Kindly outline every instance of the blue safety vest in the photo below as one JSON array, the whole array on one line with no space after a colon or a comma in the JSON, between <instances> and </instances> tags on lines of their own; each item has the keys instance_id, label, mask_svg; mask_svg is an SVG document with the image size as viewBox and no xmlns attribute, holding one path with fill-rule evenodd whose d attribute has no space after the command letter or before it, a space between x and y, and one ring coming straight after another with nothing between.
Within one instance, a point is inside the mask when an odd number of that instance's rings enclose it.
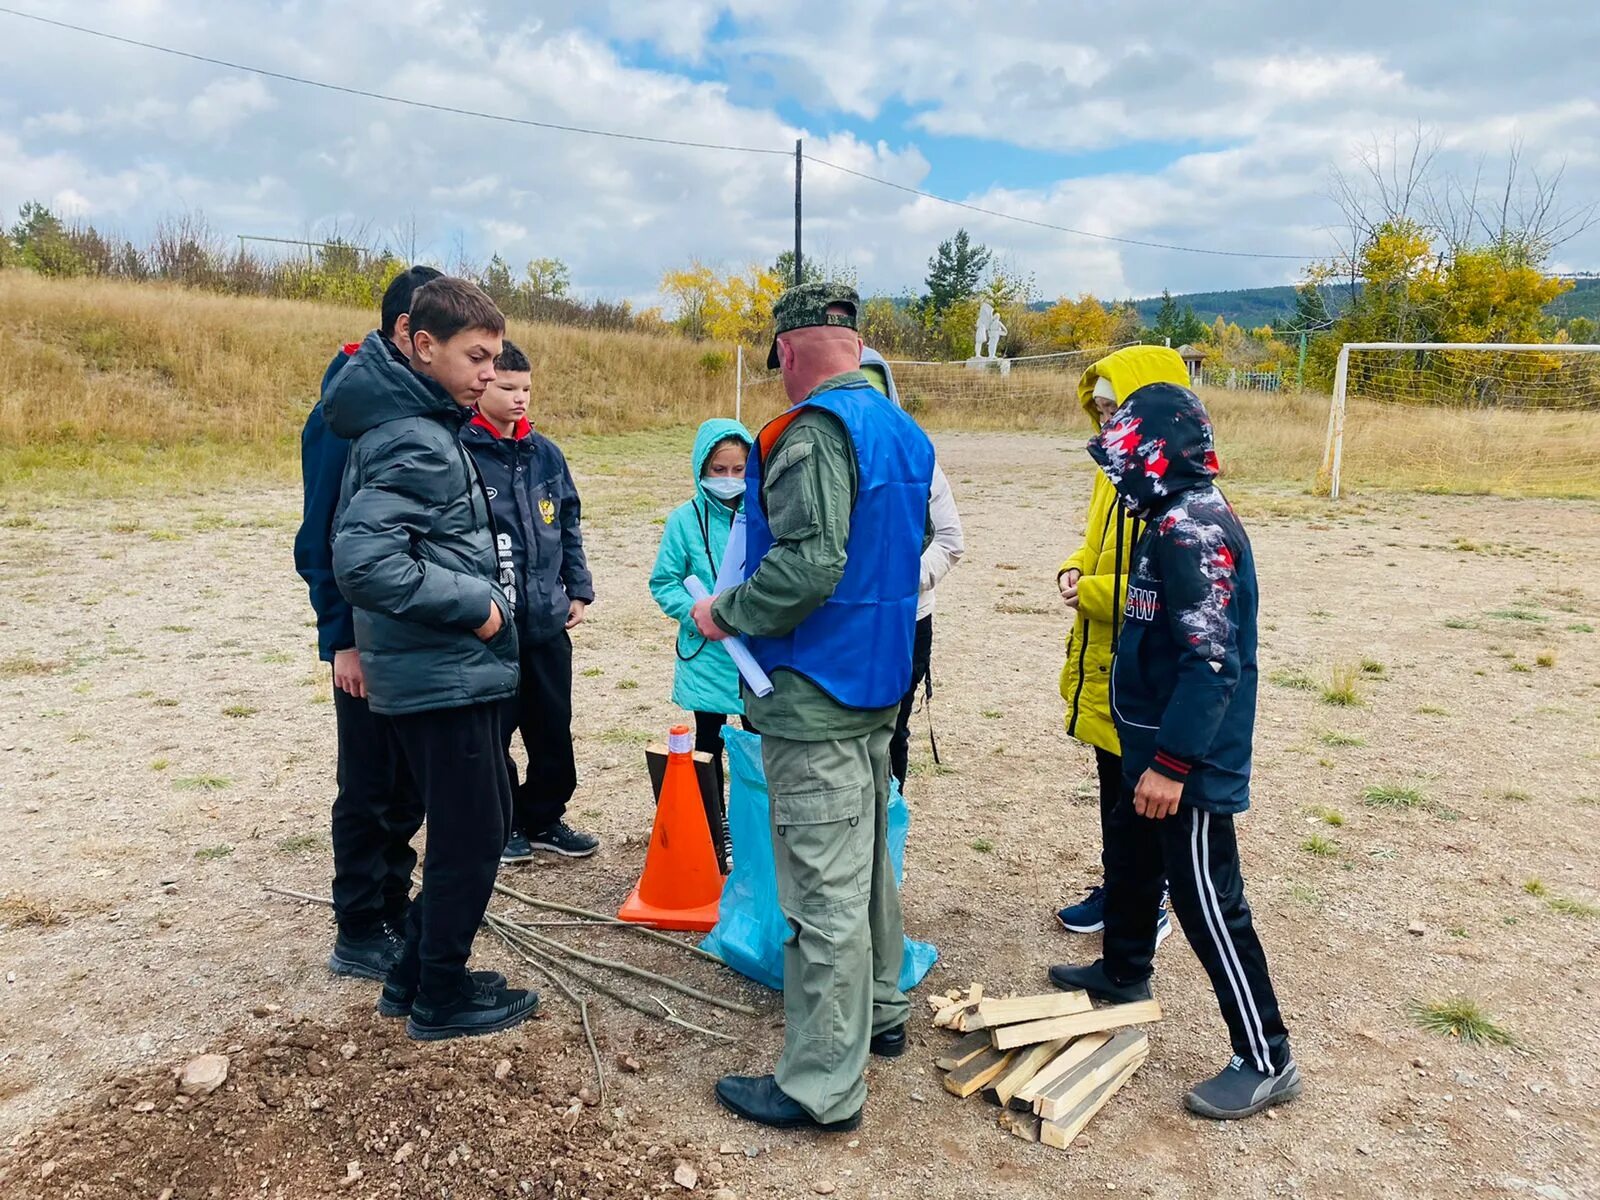
<instances>
[{"instance_id":1,"label":"blue safety vest","mask_svg":"<svg viewBox=\"0 0 1600 1200\"><path fill-rule=\"evenodd\" d=\"M868 711L898 705L910 685L922 552L934 459L933 445L914 421L864 380L818 392L762 429L747 465L747 580L775 542L765 510L761 483L770 465L785 470L781 452L775 465L768 458L780 435L800 413L810 408L830 412L842 423L857 457L857 492L850 525L845 572L833 595L786 637L747 637L750 650L769 675L788 670L808 679L843 707Z\"/></svg>"}]
</instances>

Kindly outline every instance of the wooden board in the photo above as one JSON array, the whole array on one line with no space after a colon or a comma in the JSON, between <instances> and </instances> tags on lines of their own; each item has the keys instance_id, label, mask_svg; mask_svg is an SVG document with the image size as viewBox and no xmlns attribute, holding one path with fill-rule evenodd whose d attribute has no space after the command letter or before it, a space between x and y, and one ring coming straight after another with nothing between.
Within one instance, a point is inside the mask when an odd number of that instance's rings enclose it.
<instances>
[{"instance_id":1,"label":"wooden board","mask_svg":"<svg viewBox=\"0 0 1600 1200\"><path fill-rule=\"evenodd\" d=\"M1035 1103L1035 1112L1046 1121L1056 1120L1068 1114L1084 1099L1124 1070L1129 1064L1141 1062L1148 1054L1148 1039L1141 1030L1126 1029L1118 1032L1102 1047L1039 1096Z\"/></svg>"},{"instance_id":2,"label":"wooden board","mask_svg":"<svg viewBox=\"0 0 1600 1200\"><path fill-rule=\"evenodd\" d=\"M965 997L954 999L934 1017L933 1024L939 1028L951 1028L963 1032L968 1032L959 1028L964 1015L975 1011L983 999L983 986L975 982Z\"/></svg>"},{"instance_id":3,"label":"wooden board","mask_svg":"<svg viewBox=\"0 0 1600 1200\"><path fill-rule=\"evenodd\" d=\"M695 750L692 755L697 781L719 866L724 875L728 873L728 865L725 859L726 848L723 829L722 800L717 784L713 755ZM669 752L665 744L649 744L645 752L655 802L659 804Z\"/></svg>"},{"instance_id":4,"label":"wooden board","mask_svg":"<svg viewBox=\"0 0 1600 1200\"><path fill-rule=\"evenodd\" d=\"M1003 1107L1007 1105L1014 1094L1068 1044L1064 1039L1056 1042L1043 1043L1020 1050L1014 1063L988 1084L984 1091L984 1099Z\"/></svg>"},{"instance_id":5,"label":"wooden board","mask_svg":"<svg viewBox=\"0 0 1600 1200\"><path fill-rule=\"evenodd\" d=\"M1018 1024L997 1027L991 1031L993 1046L1002 1050L1117 1028L1161 1020L1162 1013L1158 1001L1148 1000L1099 1008L1083 1013Z\"/></svg>"},{"instance_id":6,"label":"wooden board","mask_svg":"<svg viewBox=\"0 0 1600 1200\"><path fill-rule=\"evenodd\" d=\"M970 1061L980 1053L991 1048L991 1042L986 1032L978 1031L964 1036L951 1047L945 1054L938 1057L935 1064L940 1070L951 1071Z\"/></svg>"},{"instance_id":7,"label":"wooden board","mask_svg":"<svg viewBox=\"0 0 1600 1200\"><path fill-rule=\"evenodd\" d=\"M1077 990L1022 997L985 999L979 1004L976 1015L980 1023L973 1028L987 1028L1086 1012L1094 1007L1086 992Z\"/></svg>"},{"instance_id":8,"label":"wooden board","mask_svg":"<svg viewBox=\"0 0 1600 1200\"><path fill-rule=\"evenodd\" d=\"M1013 1136L1029 1142L1039 1142L1042 1121L1035 1114L1007 1111L1002 1114L1000 1121L1001 1127L1006 1130Z\"/></svg>"},{"instance_id":9,"label":"wooden board","mask_svg":"<svg viewBox=\"0 0 1600 1200\"><path fill-rule=\"evenodd\" d=\"M1067 1047L1052 1059L1011 1098L1010 1107L1020 1111L1033 1111L1035 1101L1051 1086L1110 1040L1111 1032L1097 1032L1074 1039L1068 1043Z\"/></svg>"},{"instance_id":10,"label":"wooden board","mask_svg":"<svg viewBox=\"0 0 1600 1200\"><path fill-rule=\"evenodd\" d=\"M1066 1149L1096 1114L1142 1065L1142 1059L1130 1064L1120 1073L1083 1100L1071 1113L1052 1121L1042 1121L1039 1132L1039 1141L1056 1149Z\"/></svg>"},{"instance_id":11,"label":"wooden board","mask_svg":"<svg viewBox=\"0 0 1600 1200\"><path fill-rule=\"evenodd\" d=\"M961 1066L948 1073L944 1079L944 1089L961 1098L965 1098L980 1090L1009 1067L1017 1056L1016 1051L998 1051L991 1047Z\"/></svg>"}]
</instances>

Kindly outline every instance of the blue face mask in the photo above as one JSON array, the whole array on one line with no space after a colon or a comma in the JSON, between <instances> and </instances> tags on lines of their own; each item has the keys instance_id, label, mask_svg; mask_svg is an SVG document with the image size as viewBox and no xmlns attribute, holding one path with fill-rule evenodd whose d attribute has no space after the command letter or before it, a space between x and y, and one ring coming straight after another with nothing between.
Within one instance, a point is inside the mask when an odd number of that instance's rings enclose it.
<instances>
[{"instance_id":1,"label":"blue face mask","mask_svg":"<svg viewBox=\"0 0 1600 1200\"><path fill-rule=\"evenodd\" d=\"M746 480L741 477L718 476L702 478L702 485L709 494L725 501L741 497L746 491Z\"/></svg>"}]
</instances>

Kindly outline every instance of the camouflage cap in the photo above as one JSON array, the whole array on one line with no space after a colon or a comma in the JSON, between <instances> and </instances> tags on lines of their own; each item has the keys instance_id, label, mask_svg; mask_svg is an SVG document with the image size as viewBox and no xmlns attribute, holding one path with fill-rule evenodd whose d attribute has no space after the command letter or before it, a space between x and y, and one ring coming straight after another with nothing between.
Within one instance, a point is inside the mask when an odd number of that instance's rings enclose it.
<instances>
[{"instance_id":1,"label":"camouflage cap","mask_svg":"<svg viewBox=\"0 0 1600 1200\"><path fill-rule=\"evenodd\" d=\"M767 360L768 369L778 369L777 335L801 328L820 326L837 326L856 330L860 305L856 288L837 282L814 282L793 286L782 293L773 307L774 337ZM829 307L837 305L849 307L849 315L828 312Z\"/></svg>"}]
</instances>

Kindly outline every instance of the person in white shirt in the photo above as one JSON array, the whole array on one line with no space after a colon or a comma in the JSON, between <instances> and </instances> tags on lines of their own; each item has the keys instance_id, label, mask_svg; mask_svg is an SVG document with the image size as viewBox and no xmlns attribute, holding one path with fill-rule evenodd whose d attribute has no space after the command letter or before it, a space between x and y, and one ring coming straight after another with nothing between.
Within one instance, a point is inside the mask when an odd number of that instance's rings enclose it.
<instances>
[{"instance_id":1,"label":"person in white shirt","mask_svg":"<svg viewBox=\"0 0 1600 1200\"><path fill-rule=\"evenodd\" d=\"M911 685L902 701L890 747L890 768L904 795L908 769L910 730L909 724L919 688L930 701L934 690L930 669L936 586L964 555L963 530L949 481L936 461L930 493L930 514L934 538L924 551L921 562L921 576ZM874 386L896 404L900 402L890 367L878 352L864 346L861 356L861 369Z\"/></svg>"}]
</instances>

